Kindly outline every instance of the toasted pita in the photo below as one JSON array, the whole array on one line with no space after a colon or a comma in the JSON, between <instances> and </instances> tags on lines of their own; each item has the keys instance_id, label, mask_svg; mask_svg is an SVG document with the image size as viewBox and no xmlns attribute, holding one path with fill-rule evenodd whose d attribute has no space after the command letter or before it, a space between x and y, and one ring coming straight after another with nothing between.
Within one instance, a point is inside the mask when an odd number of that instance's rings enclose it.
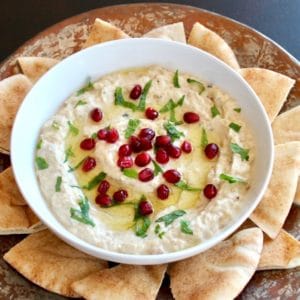
<instances>
[{"instance_id":1,"label":"toasted pita","mask_svg":"<svg viewBox=\"0 0 300 300\"><path fill-rule=\"evenodd\" d=\"M250 228L238 232L229 239L218 244L214 247L200 254L188 259L171 264L168 272L170 276L171 286L171 290L174 298L178 300L184 299L202 300L233 299L241 292L254 273L258 264L263 244L263 236L262 231L258 228Z\"/></svg>"},{"instance_id":2,"label":"toasted pita","mask_svg":"<svg viewBox=\"0 0 300 300\"><path fill-rule=\"evenodd\" d=\"M239 69L239 65L237 60L233 51L223 38L222 38L216 33L210 30L201 24L199 23L195 23L191 31L188 39L188 43L209 53L217 57L234 69Z\"/></svg>"},{"instance_id":3,"label":"toasted pita","mask_svg":"<svg viewBox=\"0 0 300 300\"><path fill-rule=\"evenodd\" d=\"M300 176L298 179L298 183L296 192L294 200L294 204L299 205L300 207Z\"/></svg>"},{"instance_id":4,"label":"toasted pita","mask_svg":"<svg viewBox=\"0 0 300 300\"><path fill-rule=\"evenodd\" d=\"M120 29L115 26L114 25L103 20L98 18L96 18L88 37L83 47L84 48L90 47L90 46L101 43L113 40L116 40L125 38L129 38L130 36L128 35Z\"/></svg>"},{"instance_id":5,"label":"toasted pita","mask_svg":"<svg viewBox=\"0 0 300 300\"><path fill-rule=\"evenodd\" d=\"M10 139L11 131L14 119L17 111L19 107L25 96L31 87L31 83L29 79L25 76L21 74L17 74L1 81L0 82L0 149L3 148L7 152L10 148Z\"/></svg>"},{"instance_id":6,"label":"toasted pita","mask_svg":"<svg viewBox=\"0 0 300 300\"><path fill-rule=\"evenodd\" d=\"M156 28L150 31L143 35L143 37L158 38L170 40L179 42L186 43L186 39L184 27L183 22L177 22L179 23L175 23Z\"/></svg>"},{"instance_id":7,"label":"toasted pita","mask_svg":"<svg viewBox=\"0 0 300 300\"><path fill-rule=\"evenodd\" d=\"M290 142L290 143L275 145L275 157L273 170L270 182L263 198L255 210L249 218L266 233L270 238L275 239L279 233L289 212L295 195L299 173L300 167L300 142Z\"/></svg>"},{"instance_id":8,"label":"toasted pita","mask_svg":"<svg viewBox=\"0 0 300 300\"><path fill-rule=\"evenodd\" d=\"M295 82L296 81L284 75L270 70L259 68L246 68L240 70L240 73L253 89L257 95L260 99L268 115L270 121L273 122L274 119L278 114L283 104L286 100L289 93Z\"/></svg>"},{"instance_id":9,"label":"toasted pita","mask_svg":"<svg viewBox=\"0 0 300 300\"><path fill-rule=\"evenodd\" d=\"M58 60L50 58L44 57L18 57L17 61L23 74L25 75L34 83L45 73L56 64L58 63Z\"/></svg>"},{"instance_id":10,"label":"toasted pita","mask_svg":"<svg viewBox=\"0 0 300 300\"><path fill-rule=\"evenodd\" d=\"M300 242L298 241L292 236L284 230L280 230L278 236L273 240L266 236L265 235L263 249L258 267L258 270L288 269L293 268L300 266Z\"/></svg>"},{"instance_id":11,"label":"toasted pita","mask_svg":"<svg viewBox=\"0 0 300 300\"><path fill-rule=\"evenodd\" d=\"M166 270L167 265L147 266L119 265L113 268L102 270L72 284L74 291L86 299L91 300L106 299L115 300L119 299L138 300L142 299L147 300L151 299L155 300L162 281Z\"/></svg>"},{"instance_id":12,"label":"toasted pita","mask_svg":"<svg viewBox=\"0 0 300 300\"><path fill-rule=\"evenodd\" d=\"M50 291L69 297L79 297L70 287L72 282L82 279L92 273L107 267L107 262L101 260L90 256L71 247L59 239L48 230L32 234L13 247L4 255L4 259L21 274L34 283Z\"/></svg>"}]
</instances>

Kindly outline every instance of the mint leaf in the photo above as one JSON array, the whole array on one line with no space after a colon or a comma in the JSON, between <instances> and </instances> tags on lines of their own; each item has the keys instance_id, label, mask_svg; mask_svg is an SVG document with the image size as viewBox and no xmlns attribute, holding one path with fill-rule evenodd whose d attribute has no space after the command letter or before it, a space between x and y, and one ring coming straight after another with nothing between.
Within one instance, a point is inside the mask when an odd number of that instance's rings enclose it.
<instances>
[{"instance_id":1,"label":"mint leaf","mask_svg":"<svg viewBox=\"0 0 300 300\"><path fill-rule=\"evenodd\" d=\"M100 173L90 180L86 186L85 184L82 188L84 189L91 190L97 186L101 181L105 179L106 175L106 173L102 172L100 172Z\"/></svg>"},{"instance_id":2,"label":"mint leaf","mask_svg":"<svg viewBox=\"0 0 300 300\"><path fill-rule=\"evenodd\" d=\"M146 98L148 94L150 88L152 84L152 80L149 80L145 85L141 94L140 100L138 106L137 105L137 110L142 111L144 111L146 107Z\"/></svg>"},{"instance_id":3,"label":"mint leaf","mask_svg":"<svg viewBox=\"0 0 300 300\"><path fill-rule=\"evenodd\" d=\"M220 113L217 107L215 105L211 107L211 112L212 118L217 117L215 116L220 115Z\"/></svg>"},{"instance_id":4,"label":"mint leaf","mask_svg":"<svg viewBox=\"0 0 300 300\"><path fill-rule=\"evenodd\" d=\"M94 89L94 87L93 83L89 80L87 84L88 85L86 85L79 90L78 90L76 95L78 96L84 93L93 89Z\"/></svg>"},{"instance_id":5,"label":"mint leaf","mask_svg":"<svg viewBox=\"0 0 300 300\"><path fill-rule=\"evenodd\" d=\"M59 130L60 126L58 122L57 121L53 121L51 127L55 129L55 130Z\"/></svg>"},{"instance_id":6,"label":"mint leaf","mask_svg":"<svg viewBox=\"0 0 300 300\"><path fill-rule=\"evenodd\" d=\"M170 111L174 109L175 107L176 109L176 104L173 99L169 99L169 101L158 111L161 113L169 112Z\"/></svg>"},{"instance_id":7,"label":"mint leaf","mask_svg":"<svg viewBox=\"0 0 300 300\"><path fill-rule=\"evenodd\" d=\"M187 82L190 84L194 84L198 86L198 90L199 96L205 89L204 83L203 85L201 82L200 82L196 80L189 78L188 77Z\"/></svg>"},{"instance_id":8,"label":"mint leaf","mask_svg":"<svg viewBox=\"0 0 300 300\"><path fill-rule=\"evenodd\" d=\"M86 196L85 198L81 198L78 204L79 204L80 210L74 208L70 208L70 213L71 217L79 222L89 225L93 226L94 228L95 224L89 215L89 210L90 208L88 200Z\"/></svg>"},{"instance_id":9,"label":"mint leaf","mask_svg":"<svg viewBox=\"0 0 300 300\"><path fill-rule=\"evenodd\" d=\"M87 102L83 100L79 100L74 107L74 108L78 108L76 107L87 104Z\"/></svg>"},{"instance_id":10,"label":"mint leaf","mask_svg":"<svg viewBox=\"0 0 300 300\"><path fill-rule=\"evenodd\" d=\"M70 146L66 149L65 154L65 158L64 163L68 161L69 157L74 157L75 155L73 151L71 146Z\"/></svg>"},{"instance_id":11,"label":"mint leaf","mask_svg":"<svg viewBox=\"0 0 300 300\"><path fill-rule=\"evenodd\" d=\"M190 186L185 182L181 180L181 181L178 182L174 185L177 187L182 190L194 192L197 192L203 190L200 188Z\"/></svg>"},{"instance_id":12,"label":"mint leaf","mask_svg":"<svg viewBox=\"0 0 300 300\"><path fill-rule=\"evenodd\" d=\"M231 142L230 147L232 151L233 152L239 154L241 157L242 161L244 160L248 161L249 159L249 149L245 149L241 147L238 144L232 143Z\"/></svg>"},{"instance_id":13,"label":"mint leaf","mask_svg":"<svg viewBox=\"0 0 300 300\"><path fill-rule=\"evenodd\" d=\"M140 237L143 238L145 238L147 235L147 231L149 228L151 224L151 222L149 218L147 217L140 217L136 219L135 228L135 234Z\"/></svg>"},{"instance_id":14,"label":"mint leaf","mask_svg":"<svg viewBox=\"0 0 300 300\"><path fill-rule=\"evenodd\" d=\"M131 110L135 111L137 110L137 106L133 103L125 100L123 94L122 89L121 87L117 87L115 91L115 96L114 94L115 99L114 104L120 106L131 109Z\"/></svg>"},{"instance_id":15,"label":"mint leaf","mask_svg":"<svg viewBox=\"0 0 300 300\"><path fill-rule=\"evenodd\" d=\"M173 83L174 87L179 88L180 88L179 79L179 73L177 69L173 77Z\"/></svg>"},{"instance_id":16,"label":"mint leaf","mask_svg":"<svg viewBox=\"0 0 300 300\"><path fill-rule=\"evenodd\" d=\"M124 168L122 172L124 175L130 178L132 178L137 179L138 177L138 173L135 169L131 168Z\"/></svg>"},{"instance_id":17,"label":"mint leaf","mask_svg":"<svg viewBox=\"0 0 300 300\"><path fill-rule=\"evenodd\" d=\"M174 222L176 219L182 216L187 213L183 210L176 210L168 214L161 217L154 222L164 222L164 225L167 226Z\"/></svg>"},{"instance_id":18,"label":"mint leaf","mask_svg":"<svg viewBox=\"0 0 300 300\"><path fill-rule=\"evenodd\" d=\"M154 166L154 176L156 176L160 173L163 173L163 169L160 167L158 163L156 163L153 159L152 162Z\"/></svg>"},{"instance_id":19,"label":"mint leaf","mask_svg":"<svg viewBox=\"0 0 300 300\"><path fill-rule=\"evenodd\" d=\"M61 191L62 177L60 176L58 176L56 180L55 189L56 192L60 192Z\"/></svg>"},{"instance_id":20,"label":"mint leaf","mask_svg":"<svg viewBox=\"0 0 300 300\"><path fill-rule=\"evenodd\" d=\"M165 129L170 137L171 137L172 141L173 141L180 138L180 137L184 136L184 133L177 130L177 127L176 129L175 124L169 121L170 122L165 123L164 126Z\"/></svg>"},{"instance_id":21,"label":"mint leaf","mask_svg":"<svg viewBox=\"0 0 300 300\"><path fill-rule=\"evenodd\" d=\"M245 181L243 179L233 176L222 173L223 174L220 174L219 178L225 181L228 181L230 184L235 183L245 183Z\"/></svg>"},{"instance_id":22,"label":"mint leaf","mask_svg":"<svg viewBox=\"0 0 300 300\"><path fill-rule=\"evenodd\" d=\"M241 112L241 108L234 108L234 112L235 111L239 113Z\"/></svg>"},{"instance_id":23,"label":"mint leaf","mask_svg":"<svg viewBox=\"0 0 300 300\"><path fill-rule=\"evenodd\" d=\"M208 144L208 139L207 134L205 128L202 128L201 142L201 146L204 150L205 148Z\"/></svg>"},{"instance_id":24,"label":"mint leaf","mask_svg":"<svg viewBox=\"0 0 300 300\"><path fill-rule=\"evenodd\" d=\"M241 126L235 123L231 122L229 125L230 128L237 132L239 132L241 128Z\"/></svg>"},{"instance_id":25,"label":"mint leaf","mask_svg":"<svg viewBox=\"0 0 300 300\"><path fill-rule=\"evenodd\" d=\"M185 233L186 234L193 235L193 231L192 230L189 226L190 226L190 222L186 220L181 220L180 222L180 226L181 232Z\"/></svg>"},{"instance_id":26,"label":"mint leaf","mask_svg":"<svg viewBox=\"0 0 300 300\"><path fill-rule=\"evenodd\" d=\"M73 136L77 136L79 133L79 129L74 126L71 122L72 121L68 121L69 130L70 134L71 132Z\"/></svg>"},{"instance_id":27,"label":"mint leaf","mask_svg":"<svg viewBox=\"0 0 300 300\"><path fill-rule=\"evenodd\" d=\"M136 119L129 119L127 128L125 132L125 138L127 139L131 137L131 136L135 131L139 125L140 124L140 120Z\"/></svg>"},{"instance_id":28,"label":"mint leaf","mask_svg":"<svg viewBox=\"0 0 300 300\"><path fill-rule=\"evenodd\" d=\"M80 167L83 163L87 157L84 158L78 163L73 167L68 166L70 167L69 168L68 172L72 172Z\"/></svg>"},{"instance_id":29,"label":"mint leaf","mask_svg":"<svg viewBox=\"0 0 300 300\"><path fill-rule=\"evenodd\" d=\"M97 133L96 132L92 134L91 137L92 139L96 139L97 137Z\"/></svg>"},{"instance_id":30,"label":"mint leaf","mask_svg":"<svg viewBox=\"0 0 300 300\"><path fill-rule=\"evenodd\" d=\"M42 146L43 141L44 140L40 139L37 144L36 147L37 150L40 150Z\"/></svg>"},{"instance_id":31,"label":"mint leaf","mask_svg":"<svg viewBox=\"0 0 300 300\"><path fill-rule=\"evenodd\" d=\"M158 234L159 233L161 228L159 224L156 225L154 230L155 234Z\"/></svg>"},{"instance_id":32,"label":"mint leaf","mask_svg":"<svg viewBox=\"0 0 300 300\"><path fill-rule=\"evenodd\" d=\"M46 160L43 157L39 157L39 156L35 158L35 160L38 170L42 170L47 169L49 165L48 164Z\"/></svg>"}]
</instances>

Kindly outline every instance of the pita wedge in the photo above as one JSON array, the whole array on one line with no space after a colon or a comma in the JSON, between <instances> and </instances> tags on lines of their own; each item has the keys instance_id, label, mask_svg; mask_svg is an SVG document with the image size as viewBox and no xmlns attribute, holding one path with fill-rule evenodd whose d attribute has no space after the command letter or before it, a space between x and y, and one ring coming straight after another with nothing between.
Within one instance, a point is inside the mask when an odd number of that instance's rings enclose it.
<instances>
[{"instance_id":1,"label":"pita wedge","mask_svg":"<svg viewBox=\"0 0 300 300\"><path fill-rule=\"evenodd\" d=\"M14 119L17 111L26 94L27 94L31 87L31 83L29 79L25 76L21 74L18 74L0 81L0 147L9 152L10 146L10 139L11 131Z\"/></svg>"},{"instance_id":2,"label":"pita wedge","mask_svg":"<svg viewBox=\"0 0 300 300\"><path fill-rule=\"evenodd\" d=\"M150 31L143 35L143 37L158 38L170 40L179 42L186 43L186 39L184 27L183 22L179 22L177 23L171 24L156 28Z\"/></svg>"},{"instance_id":3,"label":"pita wedge","mask_svg":"<svg viewBox=\"0 0 300 300\"><path fill-rule=\"evenodd\" d=\"M299 205L300 207L300 176L298 179L298 183L296 192L294 200L294 204Z\"/></svg>"},{"instance_id":4,"label":"pita wedge","mask_svg":"<svg viewBox=\"0 0 300 300\"><path fill-rule=\"evenodd\" d=\"M265 236L263 249L258 267L258 270L288 269L293 268L300 266L300 242L284 230L280 230L278 236L273 240Z\"/></svg>"},{"instance_id":5,"label":"pita wedge","mask_svg":"<svg viewBox=\"0 0 300 300\"><path fill-rule=\"evenodd\" d=\"M289 93L295 82L296 81L284 75L270 70L258 68L246 68L240 70L240 73L253 89L257 95L260 99L266 111L270 121L273 122L274 119L278 114L282 106L286 100Z\"/></svg>"},{"instance_id":6,"label":"pita wedge","mask_svg":"<svg viewBox=\"0 0 300 300\"><path fill-rule=\"evenodd\" d=\"M171 264L168 272L170 276L172 294L176 300L198 299L205 300L222 300L233 299L241 292L253 275L258 264L263 244L263 236L262 231L258 228L251 228L240 231L227 240L220 243L214 247L198 255L188 259Z\"/></svg>"},{"instance_id":7,"label":"pita wedge","mask_svg":"<svg viewBox=\"0 0 300 300\"><path fill-rule=\"evenodd\" d=\"M199 23L195 23L191 31L188 39L188 43L205 51L217 57L234 69L238 70L239 66L238 62L233 51L222 37L221 37L216 33L210 30L201 24Z\"/></svg>"},{"instance_id":8,"label":"pita wedge","mask_svg":"<svg viewBox=\"0 0 300 300\"><path fill-rule=\"evenodd\" d=\"M19 57L17 60L19 66L23 74L26 76L34 83L45 73L56 64L58 63L58 60L50 58L44 57Z\"/></svg>"},{"instance_id":9,"label":"pita wedge","mask_svg":"<svg viewBox=\"0 0 300 300\"><path fill-rule=\"evenodd\" d=\"M275 155L273 171L268 187L260 203L250 217L250 219L266 233L270 238L275 239L283 225L288 215L295 195L299 173L300 167L300 142L290 142L290 143L275 145Z\"/></svg>"},{"instance_id":10,"label":"pita wedge","mask_svg":"<svg viewBox=\"0 0 300 300\"><path fill-rule=\"evenodd\" d=\"M110 300L124 299L129 300L138 300L142 299L145 300L156 299L157 294L160 287L166 270L166 265L149 266L119 265L113 268L102 270L72 284L74 291L86 299L91 300L105 299Z\"/></svg>"},{"instance_id":11,"label":"pita wedge","mask_svg":"<svg viewBox=\"0 0 300 300\"><path fill-rule=\"evenodd\" d=\"M107 262L97 259L79 251L66 244L60 240L48 230L44 230L30 235L8 251L4 256L4 260L30 281L50 291L69 297L79 297L70 287L72 282L82 279L92 273L107 267Z\"/></svg>"},{"instance_id":12,"label":"pita wedge","mask_svg":"<svg viewBox=\"0 0 300 300\"><path fill-rule=\"evenodd\" d=\"M90 47L90 46L101 43L113 40L121 39L125 38L129 38L130 36L128 35L120 29L110 23L98 18L96 18L88 37L83 47L84 48Z\"/></svg>"}]
</instances>

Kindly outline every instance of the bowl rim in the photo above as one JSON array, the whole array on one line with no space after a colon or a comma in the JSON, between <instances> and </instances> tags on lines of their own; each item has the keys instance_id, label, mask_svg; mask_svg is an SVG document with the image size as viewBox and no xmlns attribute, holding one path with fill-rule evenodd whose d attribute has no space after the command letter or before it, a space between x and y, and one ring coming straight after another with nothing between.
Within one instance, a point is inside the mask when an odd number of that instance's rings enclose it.
<instances>
[{"instance_id":1,"label":"bowl rim","mask_svg":"<svg viewBox=\"0 0 300 300\"><path fill-rule=\"evenodd\" d=\"M95 45L77 52L64 59L52 68L37 81L24 99L16 115L11 136L11 160L12 168L16 182L26 202L43 223L53 232L63 240L77 249L93 256L115 262L140 265L150 265L168 263L190 257L206 250L219 243L237 230L244 221L249 217L261 200L266 190L271 177L274 159L274 148L273 137L270 123L266 112L260 100L251 87L239 73L238 71L234 70L222 61L213 55L191 45L173 41L151 38L131 38L111 41ZM19 176L15 158L17 154L14 144L16 143L16 133L18 129L18 124L23 108L26 104L36 86L39 87L39 81L47 79L47 74L55 72L58 67L63 63L69 62L94 49L112 46L116 47L120 44L127 43L136 43L136 41L149 43L177 45L177 47L186 47L191 49L191 51L196 51L201 55L206 56L215 61L234 76L238 78L241 83L250 94L263 115L268 135L266 138L271 141L269 151L269 161L268 168L264 183L257 197L249 207L247 211L237 217L233 224L224 228L207 240L194 246L178 251L159 254L130 254L112 251L100 248L80 238L68 230L55 216L51 209L47 204L47 209L51 215L55 218L64 230L61 231L49 221L35 208L34 204L26 194L26 189L23 185Z\"/></svg>"}]
</instances>

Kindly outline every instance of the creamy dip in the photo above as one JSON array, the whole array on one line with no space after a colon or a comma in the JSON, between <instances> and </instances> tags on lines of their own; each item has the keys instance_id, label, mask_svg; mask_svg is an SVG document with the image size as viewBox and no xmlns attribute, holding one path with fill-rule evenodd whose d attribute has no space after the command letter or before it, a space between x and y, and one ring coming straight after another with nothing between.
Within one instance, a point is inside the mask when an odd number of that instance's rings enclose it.
<instances>
[{"instance_id":1,"label":"creamy dip","mask_svg":"<svg viewBox=\"0 0 300 300\"><path fill-rule=\"evenodd\" d=\"M237 103L228 95L215 86L208 84L194 76L179 71L175 72L158 66L151 66L146 68L126 70L107 75L75 92L42 128L36 154L36 172L42 192L57 219L71 232L84 240L101 248L123 253L142 254L164 253L176 251L196 245L210 238L231 222L239 213L244 204L244 199L251 182L251 169L255 155L253 136ZM146 151L153 161L141 168L134 163L129 170L118 165L119 156L118 151L121 145L130 143L130 134L137 137L142 128L151 128L155 133L151 149ZM179 158L170 157L168 162L163 164L156 161L156 137L162 135L170 135L173 145L180 147L185 140L192 145L192 151L188 153L182 152ZM96 203L95 199L99 194L98 187L102 180L109 181L110 187L106 193L111 202L108 208ZM118 131L119 138L113 143L98 139L97 134L101 129ZM180 181L176 184L168 182L163 174L168 170L176 170L180 175ZM154 171L153 179L146 182L141 181L138 174L146 167ZM218 154L212 159L208 159L204 149L211 143L218 145ZM113 194L120 189L125 189L129 196L121 204L113 200ZM158 197L157 188L163 183L169 188L169 196L163 200ZM90 150L84 150L79 146L85 138L93 139L96 145ZM130 98L131 91L138 83L142 88L142 93L136 101ZM143 216L139 207L141 201L147 201L153 212ZM209 183L215 186L217 192L210 200L206 196L204 190ZM187 123L184 116L188 112L196 113L201 119L193 123ZM154 121L146 117L145 110L150 107L160 114ZM90 116L96 107L102 111L102 120L95 122ZM83 169L88 156L94 160L95 167L87 171ZM133 162L138 153L131 153Z\"/></svg>"}]
</instances>

